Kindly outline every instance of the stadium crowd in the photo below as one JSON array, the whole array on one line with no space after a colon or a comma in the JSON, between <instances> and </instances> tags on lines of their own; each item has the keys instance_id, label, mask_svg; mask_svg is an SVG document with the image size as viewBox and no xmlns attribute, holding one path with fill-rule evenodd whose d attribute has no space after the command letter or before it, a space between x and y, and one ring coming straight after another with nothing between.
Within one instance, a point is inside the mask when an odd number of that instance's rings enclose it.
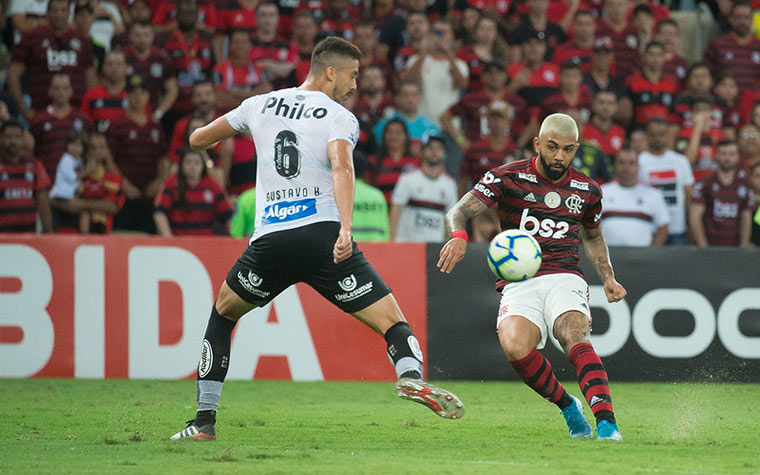
<instances>
[{"instance_id":1,"label":"stadium crowd","mask_svg":"<svg viewBox=\"0 0 760 475\"><path fill-rule=\"evenodd\" d=\"M708 47L684 58L681 43L694 41L668 6L646 0L228 0L2 0L0 22L3 43L0 56L0 232L109 233L113 231L169 235L251 234L254 226L256 150L252 139L243 133L227 139L206 153L188 149L189 134L253 95L300 84L307 75L311 51L320 39L334 35L350 40L363 51L357 91L342 104L357 116L362 128L355 154L356 186L354 239L444 242L443 214L490 169L513 160L533 157L533 138L543 117L558 111L571 115L579 124L581 145L572 166L604 185L603 229L610 245L642 246L672 244L760 246L760 133L760 41L758 0L719 0L710 6L715 34L700 31ZM486 242L500 230L495 212L477 217L469 233L474 241ZM682 2L670 8L695 8L692 2Z\"/></svg>"}]
</instances>

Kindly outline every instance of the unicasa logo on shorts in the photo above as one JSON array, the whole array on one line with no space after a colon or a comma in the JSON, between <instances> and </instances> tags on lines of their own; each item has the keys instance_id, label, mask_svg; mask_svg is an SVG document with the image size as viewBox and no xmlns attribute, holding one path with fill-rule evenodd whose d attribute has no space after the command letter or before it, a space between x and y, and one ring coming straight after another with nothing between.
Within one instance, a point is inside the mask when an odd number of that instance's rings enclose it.
<instances>
[{"instance_id":1,"label":"unicasa logo on shorts","mask_svg":"<svg viewBox=\"0 0 760 475\"><path fill-rule=\"evenodd\" d=\"M262 218L262 224L273 224L287 222L307 217L316 214L316 199L311 198L297 201L286 201L280 202L267 206L264 210L264 214Z\"/></svg>"}]
</instances>

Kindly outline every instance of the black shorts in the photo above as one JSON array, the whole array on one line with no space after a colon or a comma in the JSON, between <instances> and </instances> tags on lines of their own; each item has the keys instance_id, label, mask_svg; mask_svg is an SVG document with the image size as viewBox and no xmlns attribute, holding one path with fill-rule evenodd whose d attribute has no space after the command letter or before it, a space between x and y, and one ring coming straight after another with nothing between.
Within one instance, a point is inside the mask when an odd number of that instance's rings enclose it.
<instances>
[{"instance_id":1,"label":"black shorts","mask_svg":"<svg viewBox=\"0 0 760 475\"><path fill-rule=\"evenodd\" d=\"M362 310L391 292L380 276L354 244L352 256L338 264L333 263L333 247L338 237L340 226L338 222L320 222L293 229L268 234L251 243L227 274L226 283L244 300L261 308L289 286L299 282L305 282L343 311L352 313Z\"/></svg>"}]
</instances>

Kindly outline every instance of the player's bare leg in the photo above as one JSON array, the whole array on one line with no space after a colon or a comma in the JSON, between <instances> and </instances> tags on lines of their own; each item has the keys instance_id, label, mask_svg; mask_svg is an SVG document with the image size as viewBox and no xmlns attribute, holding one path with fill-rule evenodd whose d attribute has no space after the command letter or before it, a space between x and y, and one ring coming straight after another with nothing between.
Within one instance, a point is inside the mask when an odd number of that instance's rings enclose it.
<instances>
[{"instance_id":1,"label":"player's bare leg","mask_svg":"<svg viewBox=\"0 0 760 475\"><path fill-rule=\"evenodd\" d=\"M583 415L581 402L567 393L560 382L556 378L550 363L536 348L541 340L541 331L536 325L523 316L513 315L502 320L497 329L501 346L515 372L526 384L543 397L558 406L568 426L569 431L572 438L589 438L593 436L593 431Z\"/></svg>"},{"instance_id":2,"label":"player's bare leg","mask_svg":"<svg viewBox=\"0 0 760 475\"><path fill-rule=\"evenodd\" d=\"M428 407L441 417L453 419L460 419L464 414L464 406L457 396L446 390L435 386L423 380L423 355L418 342L392 294L389 294L365 308L352 314L356 318L384 337L387 343L388 353L395 367L398 379L396 383L396 394L401 398L420 403Z\"/></svg>"},{"instance_id":3,"label":"player's bare leg","mask_svg":"<svg viewBox=\"0 0 760 475\"><path fill-rule=\"evenodd\" d=\"M622 437L616 424L608 382L608 377L601 360L594 349L590 342L590 328L588 317L581 312L571 311L563 314L555 322L553 332L576 369L580 388L589 404L596 419L598 440L609 440L620 441Z\"/></svg>"},{"instance_id":4,"label":"player's bare leg","mask_svg":"<svg viewBox=\"0 0 760 475\"><path fill-rule=\"evenodd\" d=\"M197 396L198 408L195 418L187 423L187 427L170 438L174 440L188 438L199 440L216 440L215 427L215 418L224 380L226 376L230 357L231 335L237 321L244 315L253 309L254 305L243 300L224 282L221 287L218 299L214 304L204 338L197 375Z\"/></svg>"}]
</instances>

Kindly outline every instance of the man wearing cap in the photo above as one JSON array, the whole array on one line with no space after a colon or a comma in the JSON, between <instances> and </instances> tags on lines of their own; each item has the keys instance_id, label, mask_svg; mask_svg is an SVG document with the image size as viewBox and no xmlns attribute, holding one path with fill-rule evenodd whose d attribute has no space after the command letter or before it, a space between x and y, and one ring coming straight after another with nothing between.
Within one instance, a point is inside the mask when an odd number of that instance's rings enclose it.
<instances>
[{"instance_id":1,"label":"man wearing cap","mask_svg":"<svg viewBox=\"0 0 760 475\"><path fill-rule=\"evenodd\" d=\"M114 229L132 230L155 234L155 226L152 216L152 202L162 182L168 175L168 161L166 157L166 141L161 126L145 112L150 97L144 80L141 76L133 75L127 79L126 87L128 104L125 114L113 120L107 131L108 142L115 162L119 168L123 178L123 188L126 198L126 202L115 218Z\"/></svg>"},{"instance_id":2,"label":"man wearing cap","mask_svg":"<svg viewBox=\"0 0 760 475\"><path fill-rule=\"evenodd\" d=\"M390 213L390 225L391 241L404 242L442 242L444 238L445 228L443 219L447 210L457 202L458 196L455 182L445 171L445 148L443 139L439 136L431 136L423 146L420 169L403 174L394 188Z\"/></svg>"}]
</instances>

